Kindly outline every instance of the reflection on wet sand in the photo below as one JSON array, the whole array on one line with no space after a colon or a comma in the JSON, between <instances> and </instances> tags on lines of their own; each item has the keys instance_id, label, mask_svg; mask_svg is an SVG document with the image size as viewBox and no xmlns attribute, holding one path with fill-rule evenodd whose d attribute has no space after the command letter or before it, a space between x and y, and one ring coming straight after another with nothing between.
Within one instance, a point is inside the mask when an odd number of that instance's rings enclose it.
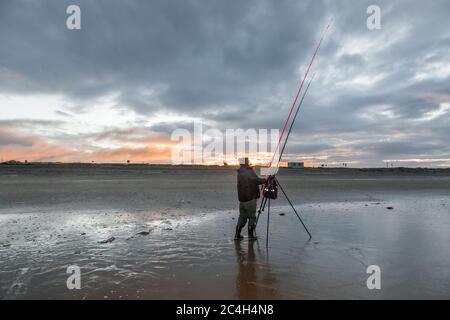
<instances>
[{"instance_id":1,"label":"reflection on wet sand","mask_svg":"<svg viewBox=\"0 0 450 320\"><path fill-rule=\"evenodd\" d=\"M268 250L265 255L261 252L258 241L249 241L235 241L235 250L238 266L236 282L237 299L268 299L276 297L277 286L277 282L275 277L271 270L268 259ZM257 248L257 254L255 254L255 245Z\"/></svg>"}]
</instances>

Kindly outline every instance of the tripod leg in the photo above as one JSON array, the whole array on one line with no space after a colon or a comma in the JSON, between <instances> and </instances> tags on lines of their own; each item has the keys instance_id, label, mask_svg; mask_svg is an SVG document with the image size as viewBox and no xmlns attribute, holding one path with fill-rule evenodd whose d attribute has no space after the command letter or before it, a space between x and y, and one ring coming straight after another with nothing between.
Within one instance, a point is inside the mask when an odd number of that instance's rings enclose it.
<instances>
[{"instance_id":1,"label":"tripod leg","mask_svg":"<svg viewBox=\"0 0 450 320\"><path fill-rule=\"evenodd\" d=\"M310 239L312 238L312 236L301 218L291 201L284 190L282 186L279 182L277 178L276 181L282 192L292 208L295 213L303 226L308 234Z\"/></svg>"},{"instance_id":2,"label":"tripod leg","mask_svg":"<svg viewBox=\"0 0 450 320\"><path fill-rule=\"evenodd\" d=\"M264 188L265 188L267 183L266 184L265 183L260 191L261 196L262 195L261 205L259 206L258 215L256 218L255 229L258 224L260 214L263 212L265 207L266 207L267 199L268 198L264 197L264 192L263 194Z\"/></svg>"},{"instance_id":3,"label":"tripod leg","mask_svg":"<svg viewBox=\"0 0 450 320\"><path fill-rule=\"evenodd\" d=\"M261 201L261 205L259 206L258 215L256 218L255 229L256 229L257 224L258 226L259 217L261 214L261 212L263 212L265 207L266 207L267 198L264 197Z\"/></svg>"},{"instance_id":4,"label":"tripod leg","mask_svg":"<svg viewBox=\"0 0 450 320\"><path fill-rule=\"evenodd\" d=\"M270 197L268 200L267 220L267 225L266 242L266 248L268 248L269 234L269 224L270 208Z\"/></svg>"}]
</instances>

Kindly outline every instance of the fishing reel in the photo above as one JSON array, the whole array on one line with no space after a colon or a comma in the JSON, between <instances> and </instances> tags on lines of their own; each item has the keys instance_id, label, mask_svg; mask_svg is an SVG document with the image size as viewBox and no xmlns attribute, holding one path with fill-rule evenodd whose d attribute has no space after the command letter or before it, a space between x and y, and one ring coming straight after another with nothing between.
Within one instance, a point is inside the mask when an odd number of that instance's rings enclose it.
<instances>
[{"instance_id":1,"label":"fishing reel","mask_svg":"<svg viewBox=\"0 0 450 320\"><path fill-rule=\"evenodd\" d=\"M273 199L277 199L278 193L278 185L276 181L275 176L269 176L266 183L265 184L263 190L263 197L266 198Z\"/></svg>"}]
</instances>

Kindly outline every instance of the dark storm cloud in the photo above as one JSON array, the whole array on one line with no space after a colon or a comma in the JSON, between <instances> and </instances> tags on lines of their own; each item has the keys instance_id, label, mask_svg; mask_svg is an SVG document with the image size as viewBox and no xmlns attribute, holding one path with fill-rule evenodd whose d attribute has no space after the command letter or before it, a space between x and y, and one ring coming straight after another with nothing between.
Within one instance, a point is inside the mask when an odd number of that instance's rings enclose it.
<instances>
[{"instance_id":1,"label":"dark storm cloud","mask_svg":"<svg viewBox=\"0 0 450 320\"><path fill-rule=\"evenodd\" d=\"M3 0L0 4L0 36L2 43L0 54L0 93L47 93L63 95L73 106L56 111L61 117L88 108L99 98L112 94L116 108L127 109L150 117L160 111L170 111L182 115L199 117L216 123L218 128L280 128L288 111L300 79L320 33L330 17L335 18L332 30L326 39L313 69L318 75L306 100L287 151L292 154L323 153L342 158L332 153L344 145L367 153L365 157L378 161L391 154L398 156L442 154L449 151L447 138L450 122L447 111L441 116L433 118L433 112L440 112L443 103L449 103L450 25L448 17L450 2L442 0L426 4L422 1L377 1L382 11L382 30L369 31L366 26L366 9L373 1L274 1L270 0L228 1L189 0L185 1L105 1L23 1ZM82 31L70 31L65 28L66 7L74 3L80 5L82 12ZM162 122L152 125L152 131L169 133L177 127L190 128L189 124L181 122Z\"/></svg>"},{"instance_id":2,"label":"dark storm cloud","mask_svg":"<svg viewBox=\"0 0 450 320\"><path fill-rule=\"evenodd\" d=\"M194 128L194 124L191 122L183 121L179 121L177 122L161 122L151 125L150 129L155 132L158 132L164 134L170 135L170 133L177 129L184 129L190 132L193 132Z\"/></svg>"},{"instance_id":3,"label":"dark storm cloud","mask_svg":"<svg viewBox=\"0 0 450 320\"><path fill-rule=\"evenodd\" d=\"M111 129L103 131L93 135L86 135L86 138L92 138L97 141L109 141L122 143L127 142L137 142L148 143L152 141L164 138L164 136L155 131L148 128L134 127L124 129Z\"/></svg>"},{"instance_id":4,"label":"dark storm cloud","mask_svg":"<svg viewBox=\"0 0 450 320\"><path fill-rule=\"evenodd\" d=\"M29 147L27 146L32 146L35 142L35 138L16 133L14 130L3 128L0 127L0 147L12 145L22 146Z\"/></svg>"},{"instance_id":5,"label":"dark storm cloud","mask_svg":"<svg viewBox=\"0 0 450 320\"><path fill-rule=\"evenodd\" d=\"M212 104L249 102L259 95L261 89L268 89L286 79L295 79L295 69L309 51L319 31L315 26L325 18L323 4L289 2L255 1L133 1L112 3L108 1L77 1L82 9L82 31L70 31L65 28L65 9L72 1L33 2L29 1L2 1L1 33L5 48L1 54L4 72L10 72L15 78L14 84L2 78L1 91L34 92L61 92L81 101L114 92L120 92L120 102L142 113L149 113L157 107L148 100L149 91L155 90L153 97L161 101L165 107L180 110L189 110L208 107ZM308 12L308 19L301 18L303 12Z\"/></svg>"},{"instance_id":6,"label":"dark storm cloud","mask_svg":"<svg viewBox=\"0 0 450 320\"><path fill-rule=\"evenodd\" d=\"M56 127L63 124L64 122L56 120L46 120L26 119L0 119L0 127L7 128L16 128L37 127Z\"/></svg>"}]
</instances>

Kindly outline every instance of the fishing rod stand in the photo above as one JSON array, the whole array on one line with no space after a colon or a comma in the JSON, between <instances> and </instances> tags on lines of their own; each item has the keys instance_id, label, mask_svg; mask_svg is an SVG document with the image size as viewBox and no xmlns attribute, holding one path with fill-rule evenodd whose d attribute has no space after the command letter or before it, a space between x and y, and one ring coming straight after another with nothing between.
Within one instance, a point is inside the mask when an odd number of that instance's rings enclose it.
<instances>
[{"instance_id":1,"label":"fishing rod stand","mask_svg":"<svg viewBox=\"0 0 450 320\"><path fill-rule=\"evenodd\" d=\"M303 221L299 214L295 208L292 202L287 195L284 189L275 176L269 176L268 180L265 183L263 187L263 197L259 208L257 217L256 221L256 225L258 224L259 218L261 214L265 209L267 205L267 219L266 242L266 248L268 248L269 235L269 231L270 213L271 200L275 200L277 197L277 192L278 186L286 199L309 236L309 240L311 240L312 236Z\"/></svg>"}]
</instances>

